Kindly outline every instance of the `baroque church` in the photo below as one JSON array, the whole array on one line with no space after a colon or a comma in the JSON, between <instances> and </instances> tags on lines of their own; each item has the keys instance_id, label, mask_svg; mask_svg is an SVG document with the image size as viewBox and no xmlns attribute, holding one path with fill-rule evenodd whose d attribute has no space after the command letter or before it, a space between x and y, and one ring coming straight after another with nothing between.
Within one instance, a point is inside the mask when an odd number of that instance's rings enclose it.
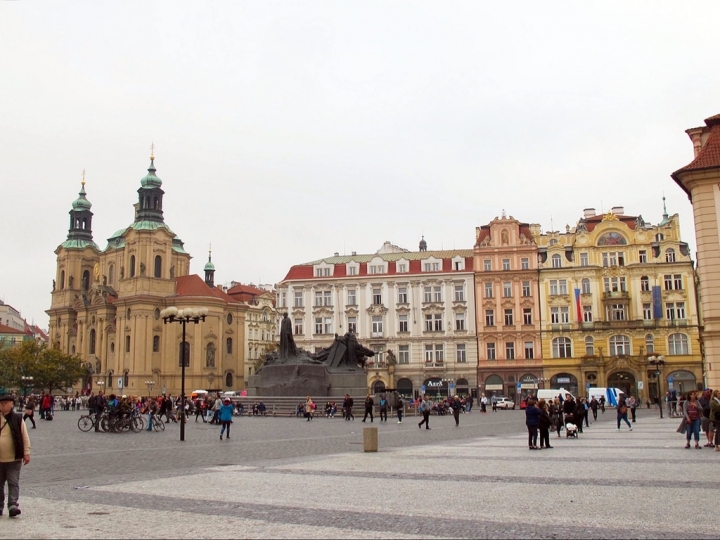
<instances>
[{"instance_id":1,"label":"baroque church","mask_svg":"<svg viewBox=\"0 0 720 540\"><path fill-rule=\"evenodd\" d=\"M114 233L103 250L94 242L92 228L92 206L86 195L84 177L78 198L71 205L68 237L55 251L57 258L56 277L53 284L49 331L50 343L69 354L78 354L87 370L80 390L133 395L180 394L182 357L182 324L164 324L159 312L167 307L189 308L206 307L209 312L204 322L187 324L185 353L186 373L186 393L194 389L225 390L244 387L245 336L246 316L254 307L239 297L232 296L214 284L215 269L210 256L204 269L205 279L189 273L191 256L185 251L183 242L164 222L162 181L156 174L153 155L147 174L141 179L132 223Z\"/></svg>"}]
</instances>

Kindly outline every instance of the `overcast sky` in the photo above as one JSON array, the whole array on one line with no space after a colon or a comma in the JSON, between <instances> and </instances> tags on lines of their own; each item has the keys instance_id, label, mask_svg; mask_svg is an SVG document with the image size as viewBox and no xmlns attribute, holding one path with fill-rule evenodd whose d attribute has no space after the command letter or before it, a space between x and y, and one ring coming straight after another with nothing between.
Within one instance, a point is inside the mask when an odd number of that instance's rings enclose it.
<instances>
[{"instance_id":1,"label":"overcast sky","mask_svg":"<svg viewBox=\"0 0 720 540\"><path fill-rule=\"evenodd\" d=\"M111 233L131 224L140 179L146 174L150 144L156 143L156 164L165 192L165 220L193 256L192 272L201 273L212 241L217 282L276 283L296 264L343 252L374 253L385 240L415 250L423 233L430 249L472 248L475 228L505 211L519 220L557 229L576 223L586 206L606 210L617 204L655 224L661 219L663 192L670 212L680 214L684 239L695 245L691 205L668 175L692 160L692 147L685 130L720 112L720 47L716 46L720 1L583 2L261 1L0 1L0 176L5 226L0 241L0 298L45 327L56 263L54 249L66 239L69 207L79 191L82 169L86 170L88 199L93 203L95 241L103 250Z\"/></svg>"}]
</instances>

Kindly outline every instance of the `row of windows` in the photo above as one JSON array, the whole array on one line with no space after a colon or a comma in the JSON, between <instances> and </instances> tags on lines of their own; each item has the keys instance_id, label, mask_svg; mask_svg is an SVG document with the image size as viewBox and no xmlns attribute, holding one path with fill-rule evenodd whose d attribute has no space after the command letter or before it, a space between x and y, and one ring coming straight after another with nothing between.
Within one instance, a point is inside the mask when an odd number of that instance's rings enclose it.
<instances>
[{"instance_id":1,"label":"row of windows","mask_svg":"<svg viewBox=\"0 0 720 540\"><path fill-rule=\"evenodd\" d=\"M425 314L424 319L424 330L427 332L440 332L444 331L444 319L442 314ZM315 334L333 334L333 319L330 317L316 317L314 321ZM383 335L383 330L384 320L383 316L372 316L371 321L372 332L371 337L379 337ZM466 313L456 313L454 318L455 330L460 331L466 330ZM398 333L404 333L409 332L408 319L408 315L398 315ZM301 317L293 320L294 334L299 336L304 335L304 321ZM349 332L357 333L357 317L347 317L347 327Z\"/></svg>"},{"instance_id":2,"label":"row of windows","mask_svg":"<svg viewBox=\"0 0 720 540\"><path fill-rule=\"evenodd\" d=\"M496 326L495 309L485 309L485 326ZM514 313L514 309L505 309L503 315L504 316L503 321L505 326L512 326L515 324ZM531 308L523 308L523 314L522 325L533 325L533 316Z\"/></svg>"},{"instance_id":3,"label":"row of windows","mask_svg":"<svg viewBox=\"0 0 720 540\"><path fill-rule=\"evenodd\" d=\"M502 287L502 297L509 298L513 296L512 283L510 282L503 282ZM531 281L523 281L521 285L521 297L531 297ZM484 290L485 298L494 298L494 284L490 282L484 283Z\"/></svg>"},{"instance_id":4,"label":"row of windows","mask_svg":"<svg viewBox=\"0 0 720 540\"><path fill-rule=\"evenodd\" d=\"M516 359L516 343L513 341L504 342L505 348L505 359L511 360ZM486 345L486 354L488 360L497 360L497 344L493 342L488 342ZM530 341L526 341L523 343L524 347L524 359L534 359L534 342Z\"/></svg>"},{"instance_id":5,"label":"row of windows","mask_svg":"<svg viewBox=\"0 0 720 540\"><path fill-rule=\"evenodd\" d=\"M501 262L503 271L509 271L513 269L511 266L511 259L507 258L503 258ZM523 257L521 260L521 270L530 270L529 258ZM483 267L484 271L492 271L492 259L485 259L483 263Z\"/></svg>"},{"instance_id":6,"label":"row of windows","mask_svg":"<svg viewBox=\"0 0 720 540\"><path fill-rule=\"evenodd\" d=\"M440 286L427 286L423 288L423 302L443 302L443 288ZM324 306L333 306L333 298L332 291L315 291L315 307ZM465 289L464 285L454 285L453 301L462 302L466 301ZM383 292L381 287L372 288L372 303L376 305L383 305ZM398 287L397 300L398 304L408 304L408 287ZM357 289L349 289L346 293L347 300L346 305L351 306L357 306ZM304 294L301 290L294 292L294 307L304 307ZM281 307L285 307L285 293L280 293L278 299Z\"/></svg>"},{"instance_id":7,"label":"row of windows","mask_svg":"<svg viewBox=\"0 0 720 540\"><path fill-rule=\"evenodd\" d=\"M625 254L622 252L602 252L602 267L625 266ZM552 268L562 268L562 256L556 253L551 256L551 264ZM676 262L676 256L674 248L668 248L665 252L665 262L670 263ZM589 257L588 253L580 253L580 267L589 266ZM639 263L644 264L648 263L647 250L639 250Z\"/></svg>"},{"instance_id":8,"label":"row of windows","mask_svg":"<svg viewBox=\"0 0 720 540\"><path fill-rule=\"evenodd\" d=\"M609 338L608 343L610 356L632 355L631 343L629 337L624 335L616 335ZM689 341L687 335L679 333L668 335L668 355L685 355L689 354ZM552 352L553 358L569 358L573 356L572 351L572 342L570 338L564 337L559 337L552 340ZM595 349L595 339L591 336L585 337L585 355L592 356L596 354ZM650 354L655 352L654 336L648 333L645 337L645 353Z\"/></svg>"},{"instance_id":9,"label":"row of windows","mask_svg":"<svg viewBox=\"0 0 720 540\"><path fill-rule=\"evenodd\" d=\"M422 263L422 272L442 272L442 262L431 261ZM374 265L368 265L368 273L372 275L386 274L388 271L388 266L385 264L378 264ZM332 275L330 267L318 267L314 269L314 277L329 277ZM350 276L358 275L359 265L346 265L346 274ZM396 263L396 273L406 273L410 270L408 263ZM461 271L465 269L465 260L454 260L452 266L455 271Z\"/></svg>"}]
</instances>

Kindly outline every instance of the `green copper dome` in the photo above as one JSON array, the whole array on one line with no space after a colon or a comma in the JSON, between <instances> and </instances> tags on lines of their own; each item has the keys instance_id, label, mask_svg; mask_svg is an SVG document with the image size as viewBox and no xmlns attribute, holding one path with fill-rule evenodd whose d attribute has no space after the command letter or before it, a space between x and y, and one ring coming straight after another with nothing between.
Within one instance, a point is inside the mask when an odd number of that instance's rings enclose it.
<instances>
[{"instance_id":1,"label":"green copper dome","mask_svg":"<svg viewBox=\"0 0 720 540\"><path fill-rule=\"evenodd\" d=\"M84 210L90 210L92 206L90 202L86 197L86 192L84 186L84 182L83 180L81 191L79 192L79 196L72 204L72 208L77 211Z\"/></svg>"},{"instance_id":2,"label":"green copper dome","mask_svg":"<svg viewBox=\"0 0 720 540\"><path fill-rule=\"evenodd\" d=\"M208 261L205 266L204 269L206 271L215 271L215 267L213 263L210 261Z\"/></svg>"},{"instance_id":3,"label":"green copper dome","mask_svg":"<svg viewBox=\"0 0 720 540\"><path fill-rule=\"evenodd\" d=\"M156 169L154 165L154 161L155 160L151 159L151 163L149 168L148 173L145 177L141 179L141 186L144 188L157 188L161 187L162 183L161 179L155 175Z\"/></svg>"}]
</instances>

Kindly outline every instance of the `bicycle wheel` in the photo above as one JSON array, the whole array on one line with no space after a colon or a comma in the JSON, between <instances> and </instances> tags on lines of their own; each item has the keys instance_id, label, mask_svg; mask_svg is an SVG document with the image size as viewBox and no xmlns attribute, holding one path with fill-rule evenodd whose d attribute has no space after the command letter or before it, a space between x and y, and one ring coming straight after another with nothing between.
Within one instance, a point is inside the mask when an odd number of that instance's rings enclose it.
<instances>
[{"instance_id":1,"label":"bicycle wheel","mask_svg":"<svg viewBox=\"0 0 720 540\"><path fill-rule=\"evenodd\" d=\"M86 432L90 431L93 428L94 424L92 417L88 415L82 415L78 420L78 427L81 431Z\"/></svg>"},{"instance_id":2,"label":"bicycle wheel","mask_svg":"<svg viewBox=\"0 0 720 540\"><path fill-rule=\"evenodd\" d=\"M157 432L166 430L165 429L165 425L162 420L158 417L154 419L153 420L153 429Z\"/></svg>"},{"instance_id":3,"label":"bicycle wheel","mask_svg":"<svg viewBox=\"0 0 720 540\"><path fill-rule=\"evenodd\" d=\"M131 419L130 429L134 432L137 433L144 429L144 422L143 418L139 416L136 416Z\"/></svg>"},{"instance_id":4,"label":"bicycle wheel","mask_svg":"<svg viewBox=\"0 0 720 540\"><path fill-rule=\"evenodd\" d=\"M111 430L110 421L109 417L107 415L103 415L100 420L100 428L101 428L103 432L108 432Z\"/></svg>"}]
</instances>

